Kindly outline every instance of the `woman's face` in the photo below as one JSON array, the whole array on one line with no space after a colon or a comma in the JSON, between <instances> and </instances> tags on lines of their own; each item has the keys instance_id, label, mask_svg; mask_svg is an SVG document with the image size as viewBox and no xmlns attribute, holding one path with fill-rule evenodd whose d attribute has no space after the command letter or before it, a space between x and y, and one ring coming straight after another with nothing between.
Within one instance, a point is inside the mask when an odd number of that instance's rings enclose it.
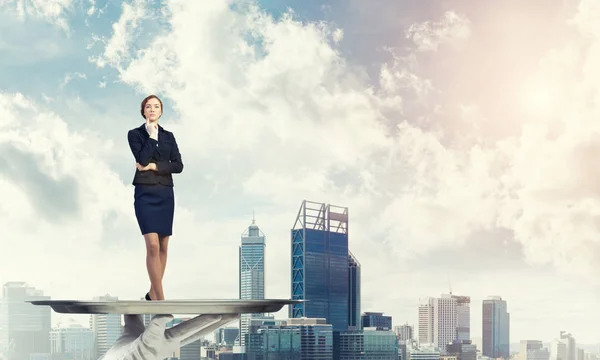
<instances>
[{"instance_id":1,"label":"woman's face","mask_svg":"<svg viewBox=\"0 0 600 360\"><path fill-rule=\"evenodd\" d=\"M150 121L157 121L160 117L162 115L162 111L161 106L159 100L155 98L150 98L146 103L144 109L144 116Z\"/></svg>"}]
</instances>

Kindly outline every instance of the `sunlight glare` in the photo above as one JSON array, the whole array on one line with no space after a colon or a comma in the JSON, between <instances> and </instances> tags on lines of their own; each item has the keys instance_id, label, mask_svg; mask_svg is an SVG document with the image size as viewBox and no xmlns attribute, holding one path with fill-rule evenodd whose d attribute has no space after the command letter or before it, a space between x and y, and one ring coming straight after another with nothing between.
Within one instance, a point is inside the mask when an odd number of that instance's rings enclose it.
<instances>
[{"instance_id":1,"label":"sunlight glare","mask_svg":"<svg viewBox=\"0 0 600 360\"><path fill-rule=\"evenodd\" d=\"M543 83L536 83L525 88L522 98L526 111L531 115L544 116L551 115L556 108L556 103L559 99L556 97L556 93L553 89L553 87Z\"/></svg>"}]
</instances>

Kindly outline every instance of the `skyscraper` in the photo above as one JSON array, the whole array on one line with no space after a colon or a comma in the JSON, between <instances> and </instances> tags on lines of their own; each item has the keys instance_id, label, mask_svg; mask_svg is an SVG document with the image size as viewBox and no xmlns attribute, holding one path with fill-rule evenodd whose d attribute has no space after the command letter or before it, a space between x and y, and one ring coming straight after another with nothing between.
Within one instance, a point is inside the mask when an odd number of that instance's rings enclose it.
<instances>
[{"instance_id":1,"label":"skyscraper","mask_svg":"<svg viewBox=\"0 0 600 360\"><path fill-rule=\"evenodd\" d=\"M510 354L509 348L510 330L510 319L507 310L507 302L498 296L490 296L487 300L483 300L482 315L482 354L487 357L508 359Z\"/></svg>"},{"instance_id":2,"label":"skyscraper","mask_svg":"<svg viewBox=\"0 0 600 360\"><path fill-rule=\"evenodd\" d=\"M435 319L434 312L434 298L429 297L420 300L418 311L418 341L420 345L430 344L434 344L434 323Z\"/></svg>"},{"instance_id":3,"label":"skyscraper","mask_svg":"<svg viewBox=\"0 0 600 360\"><path fill-rule=\"evenodd\" d=\"M462 296L452 295L456 300L457 324L457 335L456 340L470 340L470 296Z\"/></svg>"},{"instance_id":4,"label":"skyscraper","mask_svg":"<svg viewBox=\"0 0 600 360\"><path fill-rule=\"evenodd\" d=\"M447 345L452 343L456 340L470 340L470 297L466 296L459 296L451 294L443 294L438 298L429 297L421 301L419 308L419 320L418 339L420 344L432 344L444 354Z\"/></svg>"},{"instance_id":5,"label":"skyscraper","mask_svg":"<svg viewBox=\"0 0 600 360\"><path fill-rule=\"evenodd\" d=\"M348 279L349 283L348 312L349 330L359 330L361 327L361 265L353 254L349 250L348 261Z\"/></svg>"},{"instance_id":6,"label":"skyscraper","mask_svg":"<svg viewBox=\"0 0 600 360\"><path fill-rule=\"evenodd\" d=\"M311 318L325 318L328 324L332 325L334 331L347 331L349 326L349 272L348 231L348 209L327 204L311 202L304 200L300 208L295 223L291 231L292 253L291 273L292 279L291 289L292 299L301 299L309 300L305 303L290 305L290 318L306 317Z\"/></svg>"},{"instance_id":7,"label":"skyscraper","mask_svg":"<svg viewBox=\"0 0 600 360\"><path fill-rule=\"evenodd\" d=\"M84 327L72 321L71 323L61 324L50 331L51 351L53 358L61 358L65 359L82 360L95 359L94 354L94 334L92 330Z\"/></svg>"},{"instance_id":8,"label":"skyscraper","mask_svg":"<svg viewBox=\"0 0 600 360\"><path fill-rule=\"evenodd\" d=\"M94 314L90 316L90 327L94 333L94 342L95 358L100 358L110 349L122 334L121 315L119 314ZM93 301L117 301L119 297L114 297L107 294L104 296L94 297Z\"/></svg>"},{"instance_id":9,"label":"skyscraper","mask_svg":"<svg viewBox=\"0 0 600 360\"><path fill-rule=\"evenodd\" d=\"M550 360L550 353L546 347L545 349L543 342L540 340L521 340L520 345L520 349L519 356L518 360Z\"/></svg>"},{"instance_id":10,"label":"skyscraper","mask_svg":"<svg viewBox=\"0 0 600 360\"><path fill-rule=\"evenodd\" d=\"M241 234L241 244L239 248L239 293L240 299L253 300L265 299L265 236L256 224L253 217L252 224ZM238 344L245 346L245 338L249 328L251 318L264 316L261 314L241 314L239 322L240 331Z\"/></svg>"},{"instance_id":11,"label":"skyscraper","mask_svg":"<svg viewBox=\"0 0 600 360\"><path fill-rule=\"evenodd\" d=\"M577 360L577 354L576 341L572 334L565 331L560 331L560 341L564 343L566 346L566 360Z\"/></svg>"},{"instance_id":12,"label":"skyscraper","mask_svg":"<svg viewBox=\"0 0 600 360\"><path fill-rule=\"evenodd\" d=\"M2 352L10 360L24 360L29 359L31 353L50 353L51 309L47 307L40 307L32 305L27 301L40 300L49 300L50 296L45 296L42 291L28 285L24 282L6 282L3 287L3 295L0 305L0 341L3 347Z\"/></svg>"},{"instance_id":13,"label":"skyscraper","mask_svg":"<svg viewBox=\"0 0 600 360\"><path fill-rule=\"evenodd\" d=\"M551 360L568 360L568 357L567 346L565 343L558 339L554 339L552 342L552 346L550 354L551 356Z\"/></svg>"},{"instance_id":14,"label":"skyscraper","mask_svg":"<svg viewBox=\"0 0 600 360\"><path fill-rule=\"evenodd\" d=\"M306 360L331 360L333 357L333 341L332 326L326 323L325 319L287 319L274 321L259 327L250 333L246 353L248 359L283 359Z\"/></svg>"},{"instance_id":15,"label":"skyscraper","mask_svg":"<svg viewBox=\"0 0 600 360\"><path fill-rule=\"evenodd\" d=\"M394 326L394 331L397 335L399 339L405 341L409 341L413 340L413 326L406 324L398 326Z\"/></svg>"},{"instance_id":16,"label":"skyscraper","mask_svg":"<svg viewBox=\"0 0 600 360\"><path fill-rule=\"evenodd\" d=\"M392 317L388 315L385 315L381 312L365 312L361 317L362 328L375 328L380 331L385 331L392 330Z\"/></svg>"}]
</instances>

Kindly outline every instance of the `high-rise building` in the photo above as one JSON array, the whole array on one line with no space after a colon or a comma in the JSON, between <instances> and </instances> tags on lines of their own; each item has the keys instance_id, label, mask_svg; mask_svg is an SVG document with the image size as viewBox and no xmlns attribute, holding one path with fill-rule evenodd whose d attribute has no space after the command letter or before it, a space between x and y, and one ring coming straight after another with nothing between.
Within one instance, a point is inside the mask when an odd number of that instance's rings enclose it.
<instances>
[{"instance_id":1,"label":"high-rise building","mask_svg":"<svg viewBox=\"0 0 600 360\"><path fill-rule=\"evenodd\" d=\"M90 316L90 327L94 333L94 340L95 358L97 359L103 356L114 344L122 334L121 314L94 314ZM94 297L93 301L117 301L119 297L114 297L107 294L104 296Z\"/></svg>"},{"instance_id":2,"label":"high-rise building","mask_svg":"<svg viewBox=\"0 0 600 360\"><path fill-rule=\"evenodd\" d=\"M406 358L412 360L440 360L441 356L439 349L431 345L426 345L417 347L413 346L407 346L407 354Z\"/></svg>"},{"instance_id":3,"label":"high-rise building","mask_svg":"<svg viewBox=\"0 0 600 360\"><path fill-rule=\"evenodd\" d=\"M446 345L446 354L457 357L457 360L477 360L477 347L473 344L471 340L464 340L456 339L450 344Z\"/></svg>"},{"instance_id":4,"label":"high-rise building","mask_svg":"<svg viewBox=\"0 0 600 360\"><path fill-rule=\"evenodd\" d=\"M420 300L420 304L418 310L418 340L419 344L423 345L427 344L432 345L434 344L434 323L435 319L434 312L434 299L429 297Z\"/></svg>"},{"instance_id":5,"label":"high-rise building","mask_svg":"<svg viewBox=\"0 0 600 360\"><path fill-rule=\"evenodd\" d=\"M419 309L419 343L424 344L431 344L437 348L444 354L446 351L446 346L459 338L458 327L459 313L461 316L461 320L464 325L467 321L467 316L464 311L465 307L463 303L459 309L457 301L468 297L460 297L450 294L443 294L438 298L434 298L430 297L422 300Z\"/></svg>"},{"instance_id":6,"label":"high-rise building","mask_svg":"<svg viewBox=\"0 0 600 360\"><path fill-rule=\"evenodd\" d=\"M265 298L265 246L266 248L265 236L256 224L253 217L252 224L241 234L241 244L239 248L239 295L240 299L253 300L260 300ZM239 345L244 346L246 337L251 318L264 316L261 314L241 314L239 322Z\"/></svg>"},{"instance_id":7,"label":"high-rise building","mask_svg":"<svg viewBox=\"0 0 600 360\"><path fill-rule=\"evenodd\" d=\"M399 353L398 339L395 333L389 330L378 330L373 327L363 327L363 330L342 332L338 334L334 334L334 348L339 347L334 352L333 360L365 360L398 359Z\"/></svg>"},{"instance_id":8,"label":"high-rise building","mask_svg":"<svg viewBox=\"0 0 600 360\"><path fill-rule=\"evenodd\" d=\"M483 300L482 315L482 355L493 358L501 358L508 359L510 355L510 320L506 301L498 296L491 296L487 299Z\"/></svg>"},{"instance_id":9,"label":"high-rise building","mask_svg":"<svg viewBox=\"0 0 600 360\"><path fill-rule=\"evenodd\" d=\"M394 326L394 331L397 335L399 339L399 340L406 341L412 341L413 339L413 326L406 324L398 326Z\"/></svg>"},{"instance_id":10,"label":"high-rise building","mask_svg":"<svg viewBox=\"0 0 600 360\"><path fill-rule=\"evenodd\" d=\"M361 326L361 265L353 254L349 250L348 261L348 276L349 284L348 313L349 330L359 330Z\"/></svg>"},{"instance_id":11,"label":"high-rise building","mask_svg":"<svg viewBox=\"0 0 600 360\"><path fill-rule=\"evenodd\" d=\"M551 355L551 359L554 360L567 360L568 358L567 345L561 341L557 339L555 339L552 343Z\"/></svg>"},{"instance_id":12,"label":"high-rise building","mask_svg":"<svg viewBox=\"0 0 600 360\"><path fill-rule=\"evenodd\" d=\"M378 330L392 330L392 317L388 315L385 315L381 312L366 312L361 316L362 322L362 327L365 328L369 327Z\"/></svg>"},{"instance_id":13,"label":"high-rise building","mask_svg":"<svg viewBox=\"0 0 600 360\"><path fill-rule=\"evenodd\" d=\"M225 327L217 329L215 333L215 345L231 348L234 346L235 341L239 335L239 328L233 327Z\"/></svg>"},{"instance_id":14,"label":"high-rise building","mask_svg":"<svg viewBox=\"0 0 600 360\"><path fill-rule=\"evenodd\" d=\"M8 360L29 360L31 354L50 354L51 308L31 305L28 301L41 300L49 300L50 296L44 296L42 291L28 285L24 282L6 282L3 287L3 297L0 303L0 342L3 346L2 352Z\"/></svg>"},{"instance_id":15,"label":"high-rise building","mask_svg":"<svg viewBox=\"0 0 600 360\"><path fill-rule=\"evenodd\" d=\"M560 338L561 342L565 343L566 347L567 356L566 360L577 360L577 355L576 340L571 334L564 331L560 331Z\"/></svg>"},{"instance_id":16,"label":"high-rise building","mask_svg":"<svg viewBox=\"0 0 600 360\"><path fill-rule=\"evenodd\" d=\"M293 299L309 300L304 303L290 305L290 318L323 318L333 327L333 331L347 331L349 327L349 299L350 293L349 282L348 219L348 209L321 203L310 202L305 200L302 204L291 232L292 252L291 272L292 278L291 291Z\"/></svg>"},{"instance_id":17,"label":"high-rise building","mask_svg":"<svg viewBox=\"0 0 600 360\"><path fill-rule=\"evenodd\" d=\"M452 295L456 300L457 326L457 335L456 339L462 341L471 340L470 335L470 296L462 296Z\"/></svg>"},{"instance_id":18,"label":"high-rise building","mask_svg":"<svg viewBox=\"0 0 600 360\"><path fill-rule=\"evenodd\" d=\"M325 319L318 319L305 318L301 319L287 319L270 325L264 324L249 334L246 349L247 360L272 359L322 360L332 360L333 352L333 344L332 327L330 324L326 324Z\"/></svg>"},{"instance_id":19,"label":"high-rise building","mask_svg":"<svg viewBox=\"0 0 600 360\"><path fill-rule=\"evenodd\" d=\"M55 358L60 358L76 360L95 360L94 353L94 334L92 330L84 327L76 323L71 323L69 324L62 324L52 329L50 334L51 348L51 352Z\"/></svg>"},{"instance_id":20,"label":"high-rise building","mask_svg":"<svg viewBox=\"0 0 600 360\"><path fill-rule=\"evenodd\" d=\"M545 348L542 341L538 340L521 340L520 345L519 360L550 360L550 353L547 348Z\"/></svg>"}]
</instances>

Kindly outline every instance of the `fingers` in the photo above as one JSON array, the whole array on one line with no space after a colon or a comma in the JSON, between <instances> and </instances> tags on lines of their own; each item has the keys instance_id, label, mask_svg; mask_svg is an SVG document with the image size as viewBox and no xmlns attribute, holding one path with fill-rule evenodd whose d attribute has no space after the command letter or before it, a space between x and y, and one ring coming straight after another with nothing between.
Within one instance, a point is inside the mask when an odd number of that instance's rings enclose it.
<instances>
[{"instance_id":1,"label":"fingers","mask_svg":"<svg viewBox=\"0 0 600 360\"><path fill-rule=\"evenodd\" d=\"M236 314L227 314L225 315L221 315L221 320L217 321L212 324L205 327L197 330L197 331L186 338L180 340L180 346L184 346L194 342L198 340L207 334L223 326L232 321L236 320L239 316Z\"/></svg>"},{"instance_id":2,"label":"fingers","mask_svg":"<svg viewBox=\"0 0 600 360\"><path fill-rule=\"evenodd\" d=\"M157 315L152 318L150 323L144 332L142 336L142 340L146 343L152 343L157 341L165 336L165 330L167 323L173 320L173 315Z\"/></svg>"},{"instance_id":3,"label":"fingers","mask_svg":"<svg viewBox=\"0 0 600 360\"><path fill-rule=\"evenodd\" d=\"M202 314L194 318L179 324L170 328L165 331L166 338L177 340L175 341L180 341L191 336L209 326L221 322L222 316L220 315L206 314Z\"/></svg>"}]
</instances>

